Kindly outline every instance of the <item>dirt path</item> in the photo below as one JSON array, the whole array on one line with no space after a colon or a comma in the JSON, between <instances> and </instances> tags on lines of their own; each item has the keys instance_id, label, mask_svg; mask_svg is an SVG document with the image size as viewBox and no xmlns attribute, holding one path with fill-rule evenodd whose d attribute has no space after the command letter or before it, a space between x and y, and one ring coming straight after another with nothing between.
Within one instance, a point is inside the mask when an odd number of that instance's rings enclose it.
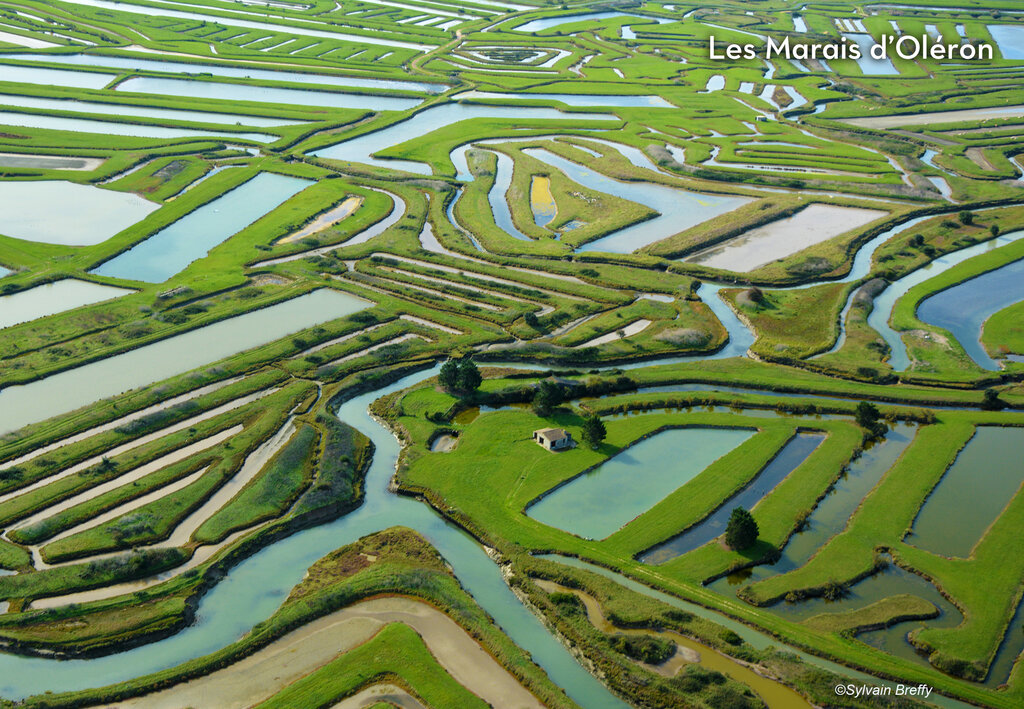
<instances>
[{"instance_id":1,"label":"dirt path","mask_svg":"<svg viewBox=\"0 0 1024 709\"><path fill-rule=\"evenodd\" d=\"M238 662L198 679L114 705L109 709L182 709L202 706L223 709L244 709L268 698L281 689L369 639L388 623L399 622L408 625L420 635L435 658L455 680L492 705L503 709L538 708L544 706L456 623L442 612L423 602L401 597L385 597L362 602L328 615L289 633L269 646ZM349 708L366 706L372 698L365 690L336 706ZM418 703L400 706L418 707Z\"/></svg>"}]
</instances>

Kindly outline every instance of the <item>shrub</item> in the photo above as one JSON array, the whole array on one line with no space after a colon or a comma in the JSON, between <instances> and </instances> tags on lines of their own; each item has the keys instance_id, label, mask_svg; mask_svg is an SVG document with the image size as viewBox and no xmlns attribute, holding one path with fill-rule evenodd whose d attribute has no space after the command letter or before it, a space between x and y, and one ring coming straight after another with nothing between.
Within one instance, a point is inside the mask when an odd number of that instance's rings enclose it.
<instances>
[{"instance_id":1,"label":"shrub","mask_svg":"<svg viewBox=\"0 0 1024 709\"><path fill-rule=\"evenodd\" d=\"M741 507L737 507L732 510L726 531L726 543L730 549L738 551L751 547L757 541L759 530L756 522L748 510Z\"/></svg>"}]
</instances>

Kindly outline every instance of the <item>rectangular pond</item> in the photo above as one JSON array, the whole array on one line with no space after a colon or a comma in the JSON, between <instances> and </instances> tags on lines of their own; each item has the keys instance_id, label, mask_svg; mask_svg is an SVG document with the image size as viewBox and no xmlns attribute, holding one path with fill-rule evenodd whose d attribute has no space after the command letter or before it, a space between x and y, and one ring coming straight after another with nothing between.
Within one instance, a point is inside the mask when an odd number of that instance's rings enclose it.
<instances>
[{"instance_id":1,"label":"rectangular pond","mask_svg":"<svg viewBox=\"0 0 1024 709\"><path fill-rule=\"evenodd\" d=\"M989 25L987 28L990 34L995 41L1004 59L1009 60L1024 60L1024 25Z\"/></svg>"},{"instance_id":2,"label":"rectangular pond","mask_svg":"<svg viewBox=\"0 0 1024 709\"><path fill-rule=\"evenodd\" d=\"M900 75L890 59L876 59L871 57L870 52L876 42L870 34L862 33L843 33L842 36L854 43L860 48L862 57L855 61L864 75L876 76L881 75Z\"/></svg>"},{"instance_id":3,"label":"rectangular pond","mask_svg":"<svg viewBox=\"0 0 1024 709\"><path fill-rule=\"evenodd\" d=\"M219 123L260 127L275 127L304 122L297 120L268 118L238 114L163 108L125 104L84 101L65 99L53 99L30 96L16 96L3 93L0 97L0 102L13 107L102 114L182 121L189 121L205 123Z\"/></svg>"},{"instance_id":4,"label":"rectangular pond","mask_svg":"<svg viewBox=\"0 0 1024 709\"><path fill-rule=\"evenodd\" d=\"M105 159L100 158L12 153L0 153L0 167L56 169L78 171L92 170L102 165Z\"/></svg>"},{"instance_id":5,"label":"rectangular pond","mask_svg":"<svg viewBox=\"0 0 1024 709\"><path fill-rule=\"evenodd\" d=\"M100 243L139 221L158 208L157 204L149 202L134 194L107 190L98 187L63 181L0 181L0 234L24 240L69 246L86 246Z\"/></svg>"},{"instance_id":6,"label":"rectangular pond","mask_svg":"<svg viewBox=\"0 0 1024 709\"><path fill-rule=\"evenodd\" d=\"M116 73L103 73L39 67L19 66L4 64L0 66L0 81L89 89L102 89L116 78Z\"/></svg>"},{"instance_id":7,"label":"rectangular pond","mask_svg":"<svg viewBox=\"0 0 1024 709\"><path fill-rule=\"evenodd\" d=\"M589 539L603 539L652 507L674 491L694 478L712 463L734 449L752 436L754 429L701 428L672 429L660 432L625 449L592 471L579 476L542 497L527 509L528 516L543 523Z\"/></svg>"},{"instance_id":8,"label":"rectangular pond","mask_svg":"<svg viewBox=\"0 0 1024 709\"><path fill-rule=\"evenodd\" d=\"M239 66L234 66L121 56L91 54L47 54L17 55L18 60L41 61L71 65L185 74L208 74L214 76L304 84L329 85L357 88L416 91L434 94L447 90L450 86L443 84L341 76Z\"/></svg>"},{"instance_id":9,"label":"rectangular pond","mask_svg":"<svg viewBox=\"0 0 1024 709\"><path fill-rule=\"evenodd\" d=\"M98 134L160 139L193 138L223 138L268 143L278 140L279 136L261 133L247 132L236 132L226 129L220 132L190 128L157 126L131 123L123 123L90 119L15 112L5 110L0 112L0 125Z\"/></svg>"},{"instance_id":10,"label":"rectangular pond","mask_svg":"<svg viewBox=\"0 0 1024 709\"><path fill-rule=\"evenodd\" d=\"M369 302L334 290L322 289L275 305L224 320L108 358L84 365L23 385L8 386L0 390L0 433L5 433L51 417L69 412L103 399L177 375L310 327L352 314L369 306Z\"/></svg>"},{"instance_id":11,"label":"rectangular pond","mask_svg":"<svg viewBox=\"0 0 1024 709\"><path fill-rule=\"evenodd\" d=\"M1014 118L1024 116L1024 105L1013 105L982 108L953 110L910 114L897 114L885 116L840 119L844 122L861 127L880 129L960 122L968 121L973 122L996 118Z\"/></svg>"},{"instance_id":12,"label":"rectangular pond","mask_svg":"<svg viewBox=\"0 0 1024 709\"><path fill-rule=\"evenodd\" d=\"M556 101L573 107L655 107L674 108L673 104L656 95L620 95L541 93L504 93L488 92L472 90L460 93L452 97L454 100L467 99L488 100L492 99L524 101L529 100Z\"/></svg>"},{"instance_id":13,"label":"rectangular pond","mask_svg":"<svg viewBox=\"0 0 1024 709\"><path fill-rule=\"evenodd\" d=\"M768 223L684 259L688 262L735 272L748 272L865 225L886 215L886 211L821 204L811 204L789 217Z\"/></svg>"},{"instance_id":14,"label":"rectangular pond","mask_svg":"<svg viewBox=\"0 0 1024 709\"><path fill-rule=\"evenodd\" d=\"M732 510L738 506L750 510L784 480L812 454L825 439L824 433L802 433L795 435L757 475L746 487L728 499L716 510L703 520L682 533L642 554L638 559L644 563L655 564L663 563L700 547L724 533Z\"/></svg>"},{"instance_id":15,"label":"rectangular pond","mask_svg":"<svg viewBox=\"0 0 1024 709\"><path fill-rule=\"evenodd\" d=\"M1024 459L1020 456L1024 446L1024 428L983 426L976 429L976 433L962 450L923 504L906 541L919 548L944 556L967 558L988 528L999 516L1024 481Z\"/></svg>"},{"instance_id":16,"label":"rectangular pond","mask_svg":"<svg viewBox=\"0 0 1024 709\"><path fill-rule=\"evenodd\" d=\"M270 87L170 78L143 77L133 77L117 85L118 91L167 96L173 96L231 101L247 101L293 105L381 111L386 110L401 111L414 107L420 103L421 99Z\"/></svg>"},{"instance_id":17,"label":"rectangular pond","mask_svg":"<svg viewBox=\"0 0 1024 709\"><path fill-rule=\"evenodd\" d=\"M156 283L165 281L192 263L208 254L210 250L268 213L312 183L302 179L265 172L260 174L199 208L95 269L91 272L103 276Z\"/></svg>"},{"instance_id":18,"label":"rectangular pond","mask_svg":"<svg viewBox=\"0 0 1024 709\"><path fill-rule=\"evenodd\" d=\"M76 308L119 297L133 291L74 279L66 279L38 286L10 295L0 297L0 329L5 328Z\"/></svg>"},{"instance_id":19,"label":"rectangular pond","mask_svg":"<svg viewBox=\"0 0 1024 709\"><path fill-rule=\"evenodd\" d=\"M530 33L540 32L566 24L588 21L597 21L627 17L640 19L659 24L665 24L673 22L673 20L631 13L626 13L615 11L603 11L587 13L555 16L532 20L512 28L514 31Z\"/></svg>"}]
</instances>

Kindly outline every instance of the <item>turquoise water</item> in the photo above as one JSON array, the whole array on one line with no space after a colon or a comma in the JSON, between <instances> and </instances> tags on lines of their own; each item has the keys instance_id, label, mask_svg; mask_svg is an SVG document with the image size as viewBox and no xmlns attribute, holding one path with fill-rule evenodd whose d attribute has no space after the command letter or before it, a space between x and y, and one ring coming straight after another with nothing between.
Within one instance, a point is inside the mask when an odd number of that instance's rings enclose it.
<instances>
[{"instance_id":1,"label":"turquoise water","mask_svg":"<svg viewBox=\"0 0 1024 709\"><path fill-rule=\"evenodd\" d=\"M306 180L270 173L260 173L255 177L208 203L154 234L131 249L111 259L92 271L96 275L157 283L165 281L230 237L262 217L312 183Z\"/></svg>"},{"instance_id":2,"label":"turquoise water","mask_svg":"<svg viewBox=\"0 0 1024 709\"><path fill-rule=\"evenodd\" d=\"M1024 299L1024 260L1019 260L987 272L930 296L919 304L917 316L923 322L943 328L953 334L970 357L982 367L989 370L997 370L1000 366L989 355L981 343L980 339L985 321L993 314Z\"/></svg>"},{"instance_id":3,"label":"turquoise water","mask_svg":"<svg viewBox=\"0 0 1024 709\"><path fill-rule=\"evenodd\" d=\"M1024 459L1020 456L1024 448L1024 428L983 426L977 428L975 434L944 475L922 506L905 541L922 549L945 556L966 558L988 528L999 516L1024 481Z\"/></svg>"},{"instance_id":4,"label":"turquoise water","mask_svg":"<svg viewBox=\"0 0 1024 709\"><path fill-rule=\"evenodd\" d=\"M204 138L217 137L264 143L269 143L278 140L279 136L262 133L248 132L235 132L226 128L221 131L214 131L188 128L155 126L80 118L14 112L10 111L0 111L0 125L89 133L146 138L168 139L179 138Z\"/></svg>"},{"instance_id":5,"label":"turquoise water","mask_svg":"<svg viewBox=\"0 0 1024 709\"><path fill-rule=\"evenodd\" d=\"M530 241L529 237L523 233L515 226L506 197L507 192L510 188L513 175L514 164L513 159L501 152L495 152L497 159L497 168L492 188L488 191L488 200L495 223L510 236L516 239L524 241Z\"/></svg>"},{"instance_id":6,"label":"turquoise water","mask_svg":"<svg viewBox=\"0 0 1024 709\"><path fill-rule=\"evenodd\" d=\"M653 107L674 108L673 104L656 95L616 95L541 93L501 93L477 91L473 90L464 92L453 96L453 100L469 99L532 100L555 101L576 107Z\"/></svg>"},{"instance_id":7,"label":"turquoise water","mask_svg":"<svg viewBox=\"0 0 1024 709\"><path fill-rule=\"evenodd\" d=\"M12 326L76 308L118 297L133 291L74 279L66 279L42 285L10 295L0 297L0 329Z\"/></svg>"},{"instance_id":8,"label":"turquoise water","mask_svg":"<svg viewBox=\"0 0 1024 709\"><path fill-rule=\"evenodd\" d=\"M304 122L290 119L277 119L228 113L159 108L138 105L68 100L1 94L0 99L4 105L17 107L114 115L136 116L146 118L213 123L237 124L259 127L275 127ZM0 66L0 78L3 71Z\"/></svg>"},{"instance_id":9,"label":"turquoise water","mask_svg":"<svg viewBox=\"0 0 1024 709\"><path fill-rule=\"evenodd\" d=\"M448 103L421 111L409 118L379 130L366 133L314 152L317 157L351 161L427 175L433 172L428 164L409 160L379 159L372 156L382 150L422 136L457 122L479 118L504 119L516 127L517 121L534 120L585 121L601 120L618 121L617 117L608 115L561 112L553 108L502 106L492 106L463 103Z\"/></svg>"},{"instance_id":10,"label":"turquoise water","mask_svg":"<svg viewBox=\"0 0 1024 709\"><path fill-rule=\"evenodd\" d=\"M657 564L663 563L704 545L724 533L732 510L739 506L749 510L753 508L816 450L826 436L820 433L798 433L791 439L745 488L726 500L721 506L707 517L681 534L643 553L638 559L644 563Z\"/></svg>"},{"instance_id":11,"label":"turquoise water","mask_svg":"<svg viewBox=\"0 0 1024 709\"><path fill-rule=\"evenodd\" d=\"M543 149L526 148L523 152L562 171L571 179L589 189L606 193L647 206L659 213L657 217L629 226L581 246L577 251L600 251L616 253L630 253L641 247L661 240L748 203L751 198L697 193L647 182L625 182L616 180Z\"/></svg>"},{"instance_id":12,"label":"turquoise water","mask_svg":"<svg viewBox=\"0 0 1024 709\"><path fill-rule=\"evenodd\" d=\"M0 433L5 433L39 421L89 405L101 399L157 382L248 349L263 345L289 334L368 308L369 302L329 289L322 289L272 306L234 317L89 364L84 365L23 385L8 386L0 390Z\"/></svg>"},{"instance_id":13,"label":"turquoise water","mask_svg":"<svg viewBox=\"0 0 1024 709\"><path fill-rule=\"evenodd\" d=\"M997 44L1000 52L1005 60L1024 60L1024 25L988 25L988 31Z\"/></svg>"},{"instance_id":14,"label":"turquoise water","mask_svg":"<svg viewBox=\"0 0 1024 709\"><path fill-rule=\"evenodd\" d=\"M673 21L665 18L656 18L633 13L628 13L608 11L609 12L597 12L550 17L533 20L513 28L514 31L523 32L540 32L566 24L588 21L594 21L624 17L643 19L661 24L669 23Z\"/></svg>"},{"instance_id":15,"label":"turquoise water","mask_svg":"<svg viewBox=\"0 0 1024 709\"><path fill-rule=\"evenodd\" d=\"M527 514L538 521L589 539L601 539L611 534L694 478L712 463L744 442L755 433L750 429L700 428L679 428L660 432L625 449L595 469L576 478L551 492L527 508Z\"/></svg>"},{"instance_id":16,"label":"turquoise water","mask_svg":"<svg viewBox=\"0 0 1024 709\"><path fill-rule=\"evenodd\" d=\"M157 205L131 193L120 192L64 181L27 181L0 181L0 234L24 240L69 246L85 246L98 244L136 223L157 209ZM53 205L60 205L60 209L54 209Z\"/></svg>"},{"instance_id":17,"label":"turquoise water","mask_svg":"<svg viewBox=\"0 0 1024 709\"><path fill-rule=\"evenodd\" d=\"M891 428L882 441L868 446L860 457L851 463L847 472L841 475L833 487L815 507L802 530L792 535L783 548L780 560L771 565L760 565L744 571L731 580L721 579L710 586L717 591L732 595L730 587L739 583L751 583L801 567L830 539L845 528L850 518L865 497L899 458L910 444L915 431L914 426L900 424Z\"/></svg>"},{"instance_id":18,"label":"turquoise water","mask_svg":"<svg viewBox=\"0 0 1024 709\"><path fill-rule=\"evenodd\" d=\"M874 76L881 75L900 75L890 59L876 59L871 57L870 50L876 43L871 35L862 33L843 33L842 36L859 46L862 56L856 62L864 75Z\"/></svg>"},{"instance_id":19,"label":"turquoise water","mask_svg":"<svg viewBox=\"0 0 1024 709\"><path fill-rule=\"evenodd\" d=\"M0 76L4 82L26 83L87 89L102 89L116 78L116 73L104 73L24 66L18 66L5 64L0 67Z\"/></svg>"},{"instance_id":20,"label":"turquoise water","mask_svg":"<svg viewBox=\"0 0 1024 709\"><path fill-rule=\"evenodd\" d=\"M900 336L888 323L896 301L914 287L973 257L1013 242L1024 237L1024 231L1019 231L942 256L893 283L874 299L874 307L868 318L868 324L880 334L889 346L891 351L889 362L895 371L904 371L910 363L906 348ZM989 297L995 299L1005 294L980 294L982 298ZM977 338L980 327L974 330L973 340Z\"/></svg>"},{"instance_id":21,"label":"turquoise water","mask_svg":"<svg viewBox=\"0 0 1024 709\"><path fill-rule=\"evenodd\" d=\"M290 589L301 580L307 568L324 555L367 534L399 524L413 528L425 536L451 564L457 578L518 646L524 649L571 698L587 709L626 709L626 705L586 671L506 585L500 571L474 539L446 522L423 503L388 492L388 484L394 471L400 448L398 441L367 414L367 407L377 398L415 384L437 373L438 368L409 376L385 388L345 401L338 409L338 417L370 437L376 448L366 480L364 502L357 510L329 524L301 531L243 560L200 600L193 624L168 638L107 657L65 661L0 654L0 695L13 700L48 690L63 691L103 685L155 672L216 651L246 634L255 624L270 616L287 596ZM315 303L307 303L306 310L319 310ZM289 320L285 313L279 313L275 320Z\"/></svg>"},{"instance_id":22,"label":"turquoise water","mask_svg":"<svg viewBox=\"0 0 1024 709\"><path fill-rule=\"evenodd\" d=\"M117 91L147 94L231 101L249 101L280 104L348 109L402 111L420 104L420 99L283 88L223 83L172 78L133 77L117 85Z\"/></svg>"},{"instance_id":23,"label":"turquoise water","mask_svg":"<svg viewBox=\"0 0 1024 709\"><path fill-rule=\"evenodd\" d=\"M214 76L295 83L302 84L331 85L358 88L419 91L427 93L441 93L450 87L444 84L342 76L282 71L242 66L226 66L221 64L197 63L130 57L115 57L91 53L87 54L21 54L11 57L20 60L47 62L81 66L144 70L156 72L191 74L209 74Z\"/></svg>"}]
</instances>

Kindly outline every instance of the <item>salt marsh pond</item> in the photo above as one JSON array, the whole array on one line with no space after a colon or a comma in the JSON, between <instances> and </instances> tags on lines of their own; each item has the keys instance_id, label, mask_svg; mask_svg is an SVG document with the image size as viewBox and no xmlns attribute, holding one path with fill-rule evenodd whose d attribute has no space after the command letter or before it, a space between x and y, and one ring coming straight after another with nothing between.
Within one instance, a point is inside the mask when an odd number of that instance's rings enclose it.
<instances>
[{"instance_id":1,"label":"salt marsh pond","mask_svg":"<svg viewBox=\"0 0 1024 709\"><path fill-rule=\"evenodd\" d=\"M4 181L0 187L0 233L22 240L71 246L86 246L100 243L136 223L157 209L158 205L149 202L134 194L124 193L63 181ZM59 203L60 209L52 208Z\"/></svg>"}]
</instances>

